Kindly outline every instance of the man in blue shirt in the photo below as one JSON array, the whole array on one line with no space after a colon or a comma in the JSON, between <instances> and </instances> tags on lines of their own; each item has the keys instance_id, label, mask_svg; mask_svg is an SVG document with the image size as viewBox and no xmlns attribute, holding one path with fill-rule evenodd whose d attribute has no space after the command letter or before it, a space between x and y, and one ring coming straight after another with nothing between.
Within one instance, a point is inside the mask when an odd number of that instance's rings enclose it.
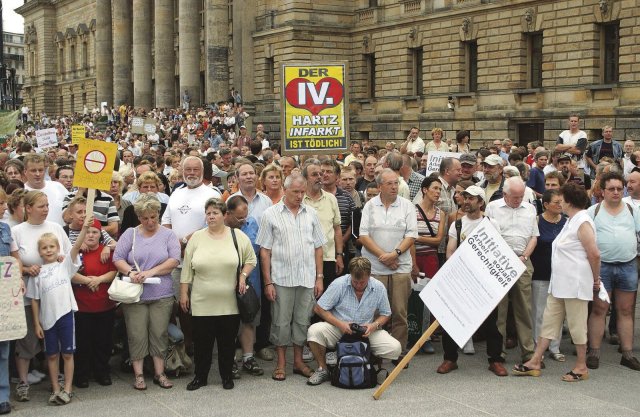
<instances>
[{"instance_id":1,"label":"man in blue shirt","mask_svg":"<svg viewBox=\"0 0 640 417\"><path fill-rule=\"evenodd\" d=\"M398 358L401 352L401 344L386 331L382 329L389 320L391 315L391 310L385 287L381 282L371 277L371 264L368 259L361 257L356 257L349 262L349 270L350 274L337 278L331 283L314 308L314 312L325 321L316 323L308 329L307 339L311 350L318 363L318 367L307 383L311 385L318 385L330 379L325 357L326 349L334 347L343 334L352 334L350 324L355 323L366 329L364 336L369 339L372 354L380 358L393 360ZM380 314L375 317L376 310Z\"/></svg>"}]
</instances>

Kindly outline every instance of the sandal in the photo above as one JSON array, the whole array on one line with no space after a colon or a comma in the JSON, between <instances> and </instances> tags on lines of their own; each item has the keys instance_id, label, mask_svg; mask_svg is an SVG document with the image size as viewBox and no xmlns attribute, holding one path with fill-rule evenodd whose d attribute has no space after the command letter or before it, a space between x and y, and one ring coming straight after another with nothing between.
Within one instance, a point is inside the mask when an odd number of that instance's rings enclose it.
<instances>
[{"instance_id":1,"label":"sandal","mask_svg":"<svg viewBox=\"0 0 640 417\"><path fill-rule=\"evenodd\" d=\"M581 374L575 373L572 371L567 372L562 378L562 381L567 382L577 382L587 380L589 379L589 374L587 373Z\"/></svg>"},{"instance_id":2,"label":"sandal","mask_svg":"<svg viewBox=\"0 0 640 417\"><path fill-rule=\"evenodd\" d=\"M513 375L520 376L527 376L538 377L542 374L540 369L532 369L523 364L518 364L516 365L515 365L512 371Z\"/></svg>"},{"instance_id":3,"label":"sandal","mask_svg":"<svg viewBox=\"0 0 640 417\"><path fill-rule=\"evenodd\" d=\"M272 374L272 379L276 381L283 381L286 379L286 375L285 370L284 368L275 368Z\"/></svg>"},{"instance_id":4,"label":"sandal","mask_svg":"<svg viewBox=\"0 0 640 417\"><path fill-rule=\"evenodd\" d=\"M555 353L551 352L550 355L551 358L556 361L561 362L565 362L566 360L566 358L564 354L560 353L561 352Z\"/></svg>"},{"instance_id":5,"label":"sandal","mask_svg":"<svg viewBox=\"0 0 640 417\"><path fill-rule=\"evenodd\" d=\"M174 386L164 373L160 374L155 376L153 380L154 383L164 389L170 389Z\"/></svg>"},{"instance_id":6,"label":"sandal","mask_svg":"<svg viewBox=\"0 0 640 417\"><path fill-rule=\"evenodd\" d=\"M315 371L308 366L303 367L305 368L299 369L294 368L293 373L299 375L309 378L313 375Z\"/></svg>"},{"instance_id":7,"label":"sandal","mask_svg":"<svg viewBox=\"0 0 640 417\"><path fill-rule=\"evenodd\" d=\"M135 376L135 381L133 387L137 390L142 391L147 389L147 386L144 379L144 375L143 374L139 374Z\"/></svg>"}]
</instances>

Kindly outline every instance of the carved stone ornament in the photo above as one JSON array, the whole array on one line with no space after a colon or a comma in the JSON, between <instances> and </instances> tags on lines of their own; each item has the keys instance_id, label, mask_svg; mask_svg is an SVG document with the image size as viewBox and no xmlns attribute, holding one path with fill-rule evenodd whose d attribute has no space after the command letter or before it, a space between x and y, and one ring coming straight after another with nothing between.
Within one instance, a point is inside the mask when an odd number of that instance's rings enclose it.
<instances>
[{"instance_id":1,"label":"carved stone ornament","mask_svg":"<svg viewBox=\"0 0 640 417\"><path fill-rule=\"evenodd\" d=\"M598 6L602 15L603 15L604 18L609 12L610 10L610 4L609 0L599 0L599 2Z\"/></svg>"},{"instance_id":2,"label":"carved stone ornament","mask_svg":"<svg viewBox=\"0 0 640 417\"><path fill-rule=\"evenodd\" d=\"M461 27L462 32L466 35L468 35L470 31L471 23L471 19L467 17L465 17L462 22Z\"/></svg>"},{"instance_id":3,"label":"carved stone ornament","mask_svg":"<svg viewBox=\"0 0 640 417\"><path fill-rule=\"evenodd\" d=\"M370 40L368 36L364 36L363 38L363 42L362 43L365 50L368 49Z\"/></svg>"},{"instance_id":4,"label":"carved stone ornament","mask_svg":"<svg viewBox=\"0 0 640 417\"><path fill-rule=\"evenodd\" d=\"M538 22L536 22L537 18L536 11L532 8L528 8L523 15L521 20L522 28L522 32L531 32L536 31L536 27Z\"/></svg>"},{"instance_id":5,"label":"carved stone ornament","mask_svg":"<svg viewBox=\"0 0 640 417\"><path fill-rule=\"evenodd\" d=\"M462 21L460 26L459 31L460 38L462 42L473 41L471 40L477 39L478 32L478 28L474 26L472 19L469 17L465 17Z\"/></svg>"},{"instance_id":6,"label":"carved stone ornament","mask_svg":"<svg viewBox=\"0 0 640 417\"><path fill-rule=\"evenodd\" d=\"M33 44L37 43L37 32L35 26L32 24L28 26L27 27L25 31L25 43L29 45L29 44Z\"/></svg>"}]
</instances>

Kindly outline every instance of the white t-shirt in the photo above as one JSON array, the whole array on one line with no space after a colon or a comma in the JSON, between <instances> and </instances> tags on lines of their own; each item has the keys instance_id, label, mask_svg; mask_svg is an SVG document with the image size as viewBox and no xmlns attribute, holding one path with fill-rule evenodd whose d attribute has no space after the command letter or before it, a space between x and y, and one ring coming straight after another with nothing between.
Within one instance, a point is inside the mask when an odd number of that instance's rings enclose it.
<instances>
[{"instance_id":1,"label":"white t-shirt","mask_svg":"<svg viewBox=\"0 0 640 417\"><path fill-rule=\"evenodd\" d=\"M40 225L33 225L27 222L21 223L11 228L12 237L17 247L19 253L20 259L24 266L38 265L42 265L42 259L39 254L37 240L45 233L53 233L58 239L60 246L60 254L68 253L71 249L71 244L64 230L59 224L50 221L46 221ZM25 305L30 305L30 300L25 298ZM25 278L25 287L28 281Z\"/></svg>"},{"instance_id":2,"label":"white t-shirt","mask_svg":"<svg viewBox=\"0 0 640 417\"><path fill-rule=\"evenodd\" d=\"M68 195L68 192L62 184L56 181L45 181L45 186L41 189L37 189L33 188L26 183L24 188L28 191L34 190L41 191L46 194L48 198L49 210L47 220L57 223L62 226L66 225L62 216L64 198Z\"/></svg>"},{"instance_id":3,"label":"white t-shirt","mask_svg":"<svg viewBox=\"0 0 640 417\"><path fill-rule=\"evenodd\" d=\"M27 298L40 300L40 322L44 330L49 330L55 325L56 321L71 311L77 311L78 307L73 292L71 285L71 278L77 271L81 265L78 256L75 264L72 260L70 254L66 253L63 262L55 262L41 266L40 274L35 277L28 280L26 295Z\"/></svg>"},{"instance_id":4,"label":"white t-shirt","mask_svg":"<svg viewBox=\"0 0 640 417\"><path fill-rule=\"evenodd\" d=\"M480 224L484 218L483 216L474 220L470 220L466 215L461 218L462 224L460 236L460 244L462 244L469 234L471 234L476 227ZM455 222L453 222L450 227L448 232L449 238L457 240L457 232L455 226Z\"/></svg>"},{"instance_id":5,"label":"white t-shirt","mask_svg":"<svg viewBox=\"0 0 640 417\"><path fill-rule=\"evenodd\" d=\"M217 191L203 184L198 187L193 189L187 187L181 188L173 192L169 199L168 204L161 221L162 225L170 224L175 234L180 239L206 226L205 213L204 207L207 200L211 198L221 198L221 194Z\"/></svg>"}]
</instances>

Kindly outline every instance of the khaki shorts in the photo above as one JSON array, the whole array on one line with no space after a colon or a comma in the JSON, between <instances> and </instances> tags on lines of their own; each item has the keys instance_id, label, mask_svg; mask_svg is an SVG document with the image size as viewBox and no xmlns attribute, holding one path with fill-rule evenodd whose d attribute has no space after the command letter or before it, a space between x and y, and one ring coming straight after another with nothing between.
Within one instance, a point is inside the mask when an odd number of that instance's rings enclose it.
<instances>
[{"instance_id":1,"label":"khaki shorts","mask_svg":"<svg viewBox=\"0 0 640 417\"><path fill-rule=\"evenodd\" d=\"M587 343L588 301L573 298L569 299L556 298L549 294L543 316L542 328L540 333L540 337L553 340L559 340L561 336L561 330L563 322L566 317L573 343L577 345L583 345Z\"/></svg>"},{"instance_id":2,"label":"khaki shorts","mask_svg":"<svg viewBox=\"0 0 640 417\"><path fill-rule=\"evenodd\" d=\"M16 356L22 359L32 359L39 353L42 351L41 342L35 334L35 325L33 319L32 309L30 305L24 306L26 318L27 329L27 333L25 337L16 341L15 348Z\"/></svg>"}]
</instances>

